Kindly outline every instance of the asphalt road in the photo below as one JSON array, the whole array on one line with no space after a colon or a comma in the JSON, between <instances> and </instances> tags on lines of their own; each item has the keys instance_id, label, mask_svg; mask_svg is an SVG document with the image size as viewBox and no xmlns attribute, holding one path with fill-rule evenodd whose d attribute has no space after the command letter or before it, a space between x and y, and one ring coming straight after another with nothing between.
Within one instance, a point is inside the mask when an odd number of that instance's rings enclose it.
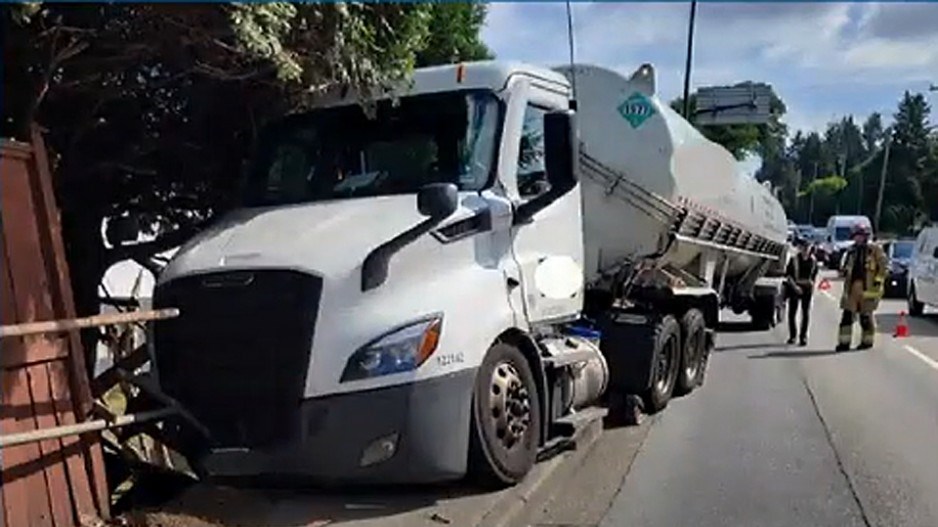
<instances>
[{"instance_id":1,"label":"asphalt road","mask_svg":"<svg viewBox=\"0 0 938 527\"><path fill-rule=\"evenodd\" d=\"M770 332L748 332L745 324L729 324L721 334L703 387L687 397L674 400L667 409L638 427L607 430L585 461L552 500L533 509L527 525L564 527L789 526L938 526L938 314L909 320L910 338L892 338L899 311L906 309L904 301L885 300L878 315L878 342L872 350L833 354L839 316L837 301L841 284L835 282L832 290L815 295L811 333L807 347L786 346L787 329L781 326Z\"/></svg>"}]
</instances>

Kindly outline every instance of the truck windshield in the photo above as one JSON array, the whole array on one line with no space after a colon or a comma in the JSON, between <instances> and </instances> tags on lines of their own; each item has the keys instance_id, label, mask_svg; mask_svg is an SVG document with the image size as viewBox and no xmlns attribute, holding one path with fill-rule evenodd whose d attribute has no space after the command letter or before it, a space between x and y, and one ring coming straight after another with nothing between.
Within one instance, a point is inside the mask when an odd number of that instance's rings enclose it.
<instances>
[{"instance_id":1,"label":"truck windshield","mask_svg":"<svg viewBox=\"0 0 938 527\"><path fill-rule=\"evenodd\" d=\"M380 101L370 117L359 105L322 109L288 118L261 139L258 158L250 176L244 198L245 206L266 206L348 198L414 193L428 183L454 183L461 190L481 190L489 181L496 150L497 129L500 121L499 102L493 94L484 92L451 92L406 97L393 101Z\"/></svg>"}]
</instances>

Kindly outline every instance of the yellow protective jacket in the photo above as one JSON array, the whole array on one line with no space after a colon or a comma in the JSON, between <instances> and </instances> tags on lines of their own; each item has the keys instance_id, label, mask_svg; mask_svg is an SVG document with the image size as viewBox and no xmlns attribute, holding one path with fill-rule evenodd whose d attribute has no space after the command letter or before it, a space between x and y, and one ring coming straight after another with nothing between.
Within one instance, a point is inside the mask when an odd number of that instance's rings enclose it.
<instances>
[{"instance_id":1,"label":"yellow protective jacket","mask_svg":"<svg viewBox=\"0 0 938 527\"><path fill-rule=\"evenodd\" d=\"M867 255L865 263L865 272L863 276L853 276L854 261L857 256L857 246L852 247L847 254L844 265L841 271L845 279L841 304L842 309L854 312L870 313L876 310L883 295L885 281L888 271L888 258L881 246L870 243L867 247Z\"/></svg>"}]
</instances>

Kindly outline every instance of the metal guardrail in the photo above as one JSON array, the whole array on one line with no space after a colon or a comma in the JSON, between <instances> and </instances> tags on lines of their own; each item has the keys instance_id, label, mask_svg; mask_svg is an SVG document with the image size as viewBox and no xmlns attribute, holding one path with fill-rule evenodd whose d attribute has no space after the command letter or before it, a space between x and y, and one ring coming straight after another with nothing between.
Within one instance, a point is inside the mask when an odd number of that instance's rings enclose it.
<instances>
[{"instance_id":1,"label":"metal guardrail","mask_svg":"<svg viewBox=\"0 0 938 527\"><path fill-rule=\"evenodd\" d=\"M120 325L174 318L179 316L179 310L175 308L146 311L137 311L125 313L104 314L81 318L27 323L11 325L0 326L0 339L10 337L63 332L112 325Z\"/></svg>"},{"instance_id":2,"label":"metal guardrail","mask_svg":"<svg viewBox=\"0 0 938 527\"><path fill-rule=\"evenodd\" d=\"M132 414L117 416L112 420L100 419L74 424L33 430L31 431L0 436L0 449L7 448L23 444L64 437L109 429L117 428L129 425L162 419L177 415L178 411L174 408L164 408L159 410L146 411Z\"/></svg>"},{"instance_id":3,"label":"metal guardrail","mask_svg":"<svg viewBox=\"0 0 938 527\"><path fill-rule=\"evenodd\" d=\"M111 429L162 419L178 415L189 417L175 402L167 398L163 401L168 407L101 419L96 419L75 424L44 428L0 436L0 449L7 448L23 444ZM0 339L72 331L96 327L123 325L169 319L178 317L180 312L175 307L166 309L104 314L80 318L26 323L0 326ZM134 381L117 371L117 377L123 380Z\"/></svg>"}]
</instances>

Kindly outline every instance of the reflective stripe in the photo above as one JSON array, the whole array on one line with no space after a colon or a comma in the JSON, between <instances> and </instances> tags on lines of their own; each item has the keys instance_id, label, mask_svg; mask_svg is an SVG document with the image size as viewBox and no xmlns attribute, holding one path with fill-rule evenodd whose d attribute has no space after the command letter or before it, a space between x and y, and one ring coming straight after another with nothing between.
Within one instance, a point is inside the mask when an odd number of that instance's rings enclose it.
<instances>
[{"instance_id":1,"label":"reflective stripe","mask_svg":"<svg viewBox=\"0 0 938 527\"><path fill-rule=\"evenodd\" d=\"M848 345L851 343L853 330L852 324L848 325L841 325L839 328L838 343L844 345Z\"/></svg>"}]
</instances>

